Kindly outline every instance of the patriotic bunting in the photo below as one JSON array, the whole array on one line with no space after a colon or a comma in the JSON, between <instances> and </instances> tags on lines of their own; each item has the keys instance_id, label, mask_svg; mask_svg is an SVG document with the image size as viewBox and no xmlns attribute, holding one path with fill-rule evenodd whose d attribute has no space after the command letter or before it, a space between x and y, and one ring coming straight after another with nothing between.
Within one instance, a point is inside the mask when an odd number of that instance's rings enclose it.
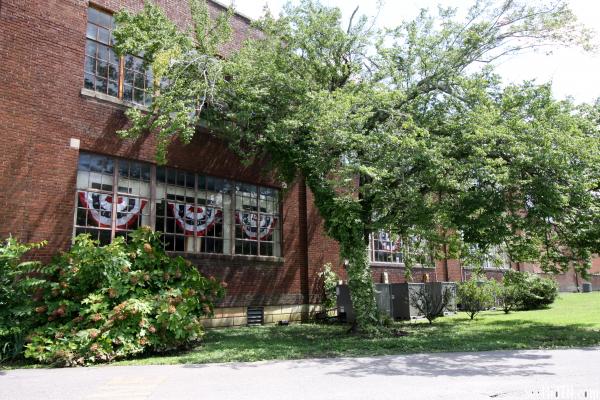
<instances>
[{"instance_id":1,"label":"patriotic bunting","mask_svg":"<svg viewBox=\"0 0 600 400\"><path fill-rule=\"evenodd\" d=\"M108 194L104 194L92 192L79 192L79 197L81 202L88 210L89 214L99 227L111 227L112 220L111 218L113 206L113 196ZM127 229L132 227L136 222L147 201L142 199L124 196L119 196L116 205L116 229Z\"/></svg>"},{"instance_id":2,"label":"patriotic bunting","mask_svg":"<svg viewBox=\"0 0 600 400\"><path fill-rule=\"evenodd\" d=\"M169 202L168 205L171 212L175 218L177 226L188 235L205 236L208 230L216 223L221 221L222 215L222 211L211 207L207 207L203 206L197 207L191 204L186 204Z\"/></svg>"},{"instance_id":3,"label":"patriotic bunting","mask_svg":"<svg viewBox=\"0 0 600 400\"><path fill-rule=\"evenodd\" d=\"M270 236L276 224L277 219L270 215L260 214L260 221L258 220L258 216L256 212L236 211L236 217L237 223L241 225L242 230L247 238L254 239L258 238L262 240Z\"/></svg>"}]
</instances>

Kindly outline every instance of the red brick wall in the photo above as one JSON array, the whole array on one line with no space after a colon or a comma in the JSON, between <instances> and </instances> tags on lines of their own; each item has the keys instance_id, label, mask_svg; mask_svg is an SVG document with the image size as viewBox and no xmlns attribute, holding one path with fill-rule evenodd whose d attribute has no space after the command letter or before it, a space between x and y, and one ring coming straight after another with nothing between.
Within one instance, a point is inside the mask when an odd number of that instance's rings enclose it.
<instances>
[{"instance_id":1,"label":"red brick wall","mask_svg":"<svg viewBox=\"0 0 600 400\"><path fill-rule=\"evenodd\" d=\"M114 133L126 125L122 106L82 96L86 24L88 2L80 0L61 1L35 0L2 0L0 12L0 124L3 129L0 141L0 238L12 234L26 241L49 240L49 245L36 256L46 260L58 250L67 248L71 240L75 202L75 181L79 150L69 148L70 138L80 139L82 150L153 162L155 147L153 137L145 136L135 140L120 140ZM338 262L336 244L322 234L320 218L312 207L309 214L306 208L306 194L299 182L283 192L283 227L282 238L283 262L246 257L199 255L191 257L202 271L228 283L228 294L221 306L297 304L320 299L321 291L315 272L327 261ZM225 144L207 134L201 134L189 145L172 144L168 165L200 173L255 183L277 185L270 172L264 169L259 162L246 167L228 150ZM157 0L182 29L188 27L190 22L187 0ZM138 11L143 4L141 0L97 0L95 4L113 11L125 7ZM249 32L247 20L236 16L233 21L235 40L223 49L224 55ZM221 8L212 4L212 13ZM303 224L307 227L304 231L296 229Z\"/></svg>"},{"instance_id":2,"label":"red brick wall","mask_svg":"<svg viewBox=\"0 0 600 400\"><path fill-rule=\"evenodd\" d=\"M307 250L308 248L307 261L308 269L307 274L308 280L307 284L310 295L309 304L319 303L323 294L323 290L322 281L318 275L325 263L332 263L335 271L345 279L345 272L339 256L340 249L338 243L324 234L324 229L323 220L320 215L318 210L314 204L314 198L311 191L307 189L306 194L307 214L306 212L307 224Z\"/></svg>"}]
</instances>

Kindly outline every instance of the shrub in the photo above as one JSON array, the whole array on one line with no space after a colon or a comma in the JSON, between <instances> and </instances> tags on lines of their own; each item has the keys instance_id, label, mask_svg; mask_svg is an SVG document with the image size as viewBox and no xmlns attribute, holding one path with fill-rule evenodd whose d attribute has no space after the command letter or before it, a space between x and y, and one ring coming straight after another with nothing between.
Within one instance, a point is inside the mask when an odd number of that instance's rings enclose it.
<instances>
[{"instance_id":1,"label":"shrub","mask_svg":"<svg viewBox=\"0 0 600 400\"><path fill-rule=\"evenodd\" d=\"M495 294L499 304L500 308L507 314L512 310L518 308L520 304L520 299L521 297L519 288L510 285L506 285L504 282L501 284L496 282L495 286Z\"/></svg>"},{"instance_id":2,"label":"shrub","mask_svg":"<svg viewBox=\"0 0 600 400\"><path fill-rule=\"evenodd\" d=\"M30 318L32 311L29 293L31 287L35 285L36 281L32 279L24 279L20 271L39 266L39 263L31 261L27 262L21 262L21 257L31 249L42 247L46 243L23 244L11 237L0 245L0 362L16 358L22 354L25 335L30 326Z\"/></svg>"},{"instance_id":3,"label":"shrub","mask_svg":"<svg viewBox=\"0 0 600 400\"><path fill-rule=\"evenodd\" d=\"M510 270L505 273L503 280L504 290L508 293L509 301L513 304L513 308L517 308L525 310L530 310L543 308L553 303L558 294L558 283L553 279L544 277L528 272L519 272Z\"/></svg>"},{"instance_id":4,"label":"shrub","mask_svg":"<svg viewBox=\"0 0 600 400\"><path fill-rule=\"evenodd\" d=\"M63 366L78 365L109 361L149 351L162 351L181 348L196 343L203 335L200 317L212 315L214 301L223 295L224 289L215 279L202 277L194 265L180 257L172 258L165 254L159 240L160 236L147 227L130 234L130 243L126 244L122 238L116 238L111 244L101 247L87 235L76 236L71 250L57 257L47 266L29 266L20 272L30 276L25 280L35 282L30 292L31 300L22 302L20 306L29 307L29 324L33 327L28 334L25 356L39 362Z\"/></svg>"},{"instance_id":5,"label":"shrub","mask_svg":"<svg viewBox=\"0 0 600 400\"><path fill-rule=\"evenodd\" d=\"M328 263L323 266L323 270L318 275L323 279L324 289L324 295L323 304L326 309L332 309L336 307L337 303L336 299L337 295L336 292L336 288L338 284L339 279L338 275L333 270L332 263Z\"/></svg>"},{"instance_id":6,"label":"shrub","mask_svg":"<svg viewBox=\"0 0 600 400\"><path fill-rule=\"evenodd\" d=\"M471 320L480 312L492 306L494 302L494 292L493 285L487 279L474 276L469 280L458 284L458 299L462 310L468 314Z\"/></svg>"}]
</instances>

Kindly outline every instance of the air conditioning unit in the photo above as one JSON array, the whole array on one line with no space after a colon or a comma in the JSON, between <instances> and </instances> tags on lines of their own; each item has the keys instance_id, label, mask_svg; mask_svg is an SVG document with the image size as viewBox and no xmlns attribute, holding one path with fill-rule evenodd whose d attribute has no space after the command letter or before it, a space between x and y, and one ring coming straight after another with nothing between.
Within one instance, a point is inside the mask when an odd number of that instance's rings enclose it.
<instances>
[{"instance_id":1,"label":"air conditioning unit","mask_svg":"<svg viewBox=\"0 0 600 400\"><path fill-rule=\"evenodd\" d=\"M412 293L417 293L426 285L422 283L399 283L397 284L390 284L391 304L391 314L394 319L400 319L407 320L419 316L419 312L411 300L412 296Z\"/></svg>"},{"instance_id":2,"label":"air conditioning unit","mask_svg":"<svg viewBox=\"0 0 600 400\"><path fill-rule=\"evenodd\" d=\"M336 287L336 303L338 310L338 316L342 322L353 323L355 320L355 316L350 295L350 290L348 286L343 284Z\"/></svg>"}]
</instances>

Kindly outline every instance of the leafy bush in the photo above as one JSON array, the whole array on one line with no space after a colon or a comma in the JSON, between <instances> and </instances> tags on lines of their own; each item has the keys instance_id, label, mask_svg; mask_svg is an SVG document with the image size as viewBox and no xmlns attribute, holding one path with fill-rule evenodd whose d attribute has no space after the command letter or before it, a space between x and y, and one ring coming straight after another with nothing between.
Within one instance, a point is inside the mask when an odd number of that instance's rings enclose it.
<instances>
[{"instance_id":1,"label":"leafy bush","mask_svg":"<svg viewBox=\"0 0 600 400\"><path fill-rule=\"evenodd\" d=\"M461 307L460 308L468 314L471 320L480 312L492 306L494 302L494 287L487 279L474 276L469 280L458 284L458 299Z\"/></svg>"},{"instance_id":2,"label":"leafy bush","mask_svg":"<svg viewBox=\"0 0 600 400\"><path fill-rule=\"evenodd\" d=\"M331 263L328 263L323 266L323 270L318 274L323 279L324 287L324 297L323 304L326 309L331 309L335 308L337 304L336 297L337 297L336 290L338 284L339 278L337 274L333 271L333 267Z\"/></svg>"},{"instance_id":3,"label":"leafy bush","mask_svg":"<svg viewBox=\"0 0 600 400\"><path fill-rule=\"evenodd\" d=\"M507 285L504 282L500 283L494 280L494 293L497 300L497 303L502 310L507 314L512 310L518 308L520 303L520 292L518 288L513 286Z\"/></svg>"},{"instance_id":4,"label":"leafy bush","mask_svg":"<svg viewBox=\"0 0 600 400\"><path fill-rule=\"evenodd\" d=\"M22 296L18 306L28 309L30 331L28 335L25 356L43 363L65 366L103 362L126 357L146 351L163 351L185 347L198 341L204 335L200 317L212 315L213 302L224 295L224 288L212 277L208 279L200 275L196 267L181 257L173 258L166 255L159 241L160 235L146 227L130 234L130 243L126 244L122 238L117 238L109 245L100 248L87 234L76 237L71 250L57 257L49 265L29 264L20 269L20 274L31 289L28 296Z\"/></svg>"},{"instance_id":5,"label":"leafy bush","mask_svg":"<svg viewBox=\"0 0 600 400\"><path fill-rule=\"evenodd\" d=\"M0 362L17 357L22 354L25 335L30 326L30 317L33 313L30 305L31 301L28 294L35 283L34 279L23 279L20 272L24 269L38 267L39 263L33 261L25 262L20 262L22 256L29 250L42 247L46 243L23 244L11 237L0 245Z\"/></svg>"},{"instance_id":6,"label":"leafy bush","mask_svg":"<svg viewBox=\"0 0 600 400\"><path fill-rule=\"evenodd\" d=\"M519 272L510 270L505 273L503 280L503 285L508 297L508 302L512 304L512 308L517 308L525 310L530 310L543 308L553 303L558 294L558 283L553 279L544 277L528 272Z\"/></svg>"}]
</instances>

